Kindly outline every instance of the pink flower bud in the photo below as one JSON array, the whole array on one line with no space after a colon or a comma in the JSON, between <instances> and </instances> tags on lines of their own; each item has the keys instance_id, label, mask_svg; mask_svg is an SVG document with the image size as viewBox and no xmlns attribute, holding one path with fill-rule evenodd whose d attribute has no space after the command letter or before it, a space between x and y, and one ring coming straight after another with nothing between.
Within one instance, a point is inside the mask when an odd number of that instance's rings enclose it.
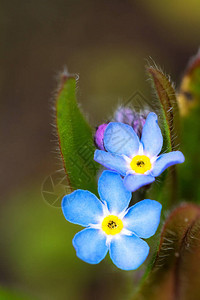
<instances>
[{"instance_id":1,"label":"pink flower bud","mask_svg":"<svg viewBox=\"0 0 200 300\"><path fill-rule=\"evenodd\" d=\"M95 134L94 139L94 141L98 149L99 148L101 150L105 150L103 142L104 134L106 128L108 124L104 123L105 124L102 124L99 126L98 127Z\"/></svg>"},{"instance_id":2,"label":"pink flower bud","mask_svg":"<svg viewBox=\"0 0 200 300\"><path fill-rule=\"evenodd\" d=\"M117 122L119 122L127 124L133 127L134 130L139 137L141 137L142 130L145 123L146 118L149 112L148 111L138 112L133 111L131 108L127 107L119 107L115 113L114 117L114 121Z\"/></svg>"}]
</instances>

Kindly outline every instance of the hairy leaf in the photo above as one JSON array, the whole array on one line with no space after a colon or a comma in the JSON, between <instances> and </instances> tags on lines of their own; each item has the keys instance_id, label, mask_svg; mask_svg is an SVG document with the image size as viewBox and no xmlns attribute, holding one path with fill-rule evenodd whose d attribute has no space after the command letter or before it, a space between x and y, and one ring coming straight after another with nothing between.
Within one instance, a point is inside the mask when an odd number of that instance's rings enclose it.
<instances>
[{"instance_id":1,"label":"hairy leaf","mask_svg":"<svg viewBox=\"0 0 200 300\"><path fill-rule=\"evenodd\" d=\"M152 83L152 85L156 95L156 100L154 101L152 106L159 117L159 121L163 136L163 140L164 139L162 152L167 152L177 150L178 143L179 123L179 114L176 96L175 91L173 85L168 77L155 65L147 67L147 71ZM172 166L170 169L171 181L163 196L163 193L160 187L164 187L164 180L166 177L166 171L160 178L160 183L162 182L162 185L160 184L158 186L154 185L154 189L151 194L159 201L161 200L164 205L164 207L168 207L170 204L175 202L175 199L179 200L178 199L177 177L176 166ZM162 200L159 198L162 197Z\"/></svg>"},{"instance_id":2,"label":"hairy leaf","mask_svg":"<svg viewBox=\"0 0 200 300\"><path fill-rule=\"evenodd\" d=\"M195 300L199 298L200 292L200 207L192 204L184 204L174 210L167 220L163 228L158 252L151 271L143 283L140 289L133 298L135 300L140 300L144 299L153 300Z\"/></svg>"},{"instance_id":3,"label":"hairy leaf","mask_svg":"<svg viewBox=\"0 0 200 300\"><path fill-rule=\"evenodd\" d=\"M95 149L93 141L93 134L92 129L81 112L76 100L76 81L74 77L70 77L64 73L62 75L60 87L56 99L56 121L59 140L59 144L65 170L72 190L80 188L89 190L96 193L96 182L95 178L98 168L98 164L93 159Z\"/></svg>"},{"instance_id":4,"label":"hairy leaf","mask_svg":"<svg viewBox=\"0 0 200 300\"><path fill-rule=\"evenodd\" d=\"M176 150L177 144L177 138L179 123L179 115L176 94L173 85L168 77L161 70L156 67L151 66L146 69L152 80L153 86L158 100L154 103L157 114L161 117L161 123L163 127L164 145L163 151L167 151Z\"/></svg>"}]
</instances>

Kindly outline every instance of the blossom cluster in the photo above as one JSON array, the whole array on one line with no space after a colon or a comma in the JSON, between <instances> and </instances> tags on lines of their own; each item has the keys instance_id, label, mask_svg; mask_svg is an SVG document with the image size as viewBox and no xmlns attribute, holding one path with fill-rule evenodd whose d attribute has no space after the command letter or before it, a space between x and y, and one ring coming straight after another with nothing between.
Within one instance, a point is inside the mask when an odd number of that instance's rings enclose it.
<instances>
[{"instance_id":1,"label":"blossom cluster","mask_svg":"<svg viewBox=\"0 0 200 300\"><path fill-rule=\"evenodd\" d=\"M95 137L95 142L98 148L94 154L94 160L108 169L103 171L98 181L98 191L100 200L93 194L89 191L81 190L77 190L63 198L62 203L63 214L68 221L82 226L86 228L76 234L73 240L73 245L76 251L77 256L84 261L91 264L96 264L103 260L108 252L113 263L119 268L125 270L133 270L138 268L146 259L149 253L149 246L144 240L154 235L159 225L162 205L158 202L154 200L147 199L137 202L134 206L128 207L132 198L132 193L144 186L152 184L155 180L164 170L173 165L184 162L184 156L180 151L176 151L160 154L163 146L163 137L158 124L157 115L151 111L144 120L144 117L135 119L134 114L130 115L126 118L119 118L120 114L118 111L118 117L119 121L103 124L98 127ZM125 119L131 120L131 122L124 122Z\"/></svg>"}]
</instances>

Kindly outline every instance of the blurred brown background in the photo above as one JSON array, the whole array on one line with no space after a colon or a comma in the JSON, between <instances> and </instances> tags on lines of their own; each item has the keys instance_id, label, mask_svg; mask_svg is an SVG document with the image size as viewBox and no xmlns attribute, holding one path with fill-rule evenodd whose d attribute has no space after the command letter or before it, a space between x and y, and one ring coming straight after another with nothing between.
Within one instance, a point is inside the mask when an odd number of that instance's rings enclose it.
<instances>
[{"instance_id":1,"label":"blurred brown background","mask_svg":"<svg viewBox=\"0 0 200 300\"><path fill-rule=\"evenodd\" d=\"M97 267L89 266L77 259L71 244L71 239L78 228L66 223L59 209L46 205L41 196L41 186L45 176L58 169L58 163L51 123L53 123L52 113L53 93L56 87L56 77L65 65L69 71L80 74L78 98L92 125L96 126L105 119L122 99L126 100L133 92L138 90L148 97L152 96L144 71L146 60L152 57L171 77L178 84L182 73L190 56L196 53L200 43L199 37L200 27L200 1L159 1L131 1L53 0L6 1L0 0L0 32L1 36L0 51L0 82L1 104L0 110L1 136L1 171L0 248L0 272L1 285L22 291L37 299L105 299L112 297L113 281L122 282L127 276L131 287L133 280L133 274L123 274L111 266L107 269L104 263ZM128 285L123 291L129 293Z\"/></svg>"}]
</instances>

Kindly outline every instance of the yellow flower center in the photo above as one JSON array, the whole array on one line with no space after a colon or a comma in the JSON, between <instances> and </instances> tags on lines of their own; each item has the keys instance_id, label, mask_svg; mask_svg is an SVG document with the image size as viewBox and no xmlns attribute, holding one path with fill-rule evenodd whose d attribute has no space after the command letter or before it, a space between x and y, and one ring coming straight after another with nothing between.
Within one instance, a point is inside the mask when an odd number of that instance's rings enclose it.
<instances>
[{"instance_id":1,"label":"yellow flower center","mask_svg":"<svg viewBox=\"0 0 200 300\"><path fill-rule=\"evenodd\" d=\"M132 169L133 170L137 173L143 174L147 171L151 169L152 166L150 161L149 157L148 157L144 155L137 155L134 157L133 158L130 164L130 165Z\"/></svg>"},{"instance_id":2,"label":"yellow flower center","mask_svg":"<svg viewBox=\"0 0 200 300\"><path fill-rule=\"evenodd\" d=\"M119 233L120 233L123 228L123 224L122 220L117 217L118 216L113 215L109 215L103 219L102 226L102 230L108 235L115 235Z\"/></svg>"}]
</instances>

